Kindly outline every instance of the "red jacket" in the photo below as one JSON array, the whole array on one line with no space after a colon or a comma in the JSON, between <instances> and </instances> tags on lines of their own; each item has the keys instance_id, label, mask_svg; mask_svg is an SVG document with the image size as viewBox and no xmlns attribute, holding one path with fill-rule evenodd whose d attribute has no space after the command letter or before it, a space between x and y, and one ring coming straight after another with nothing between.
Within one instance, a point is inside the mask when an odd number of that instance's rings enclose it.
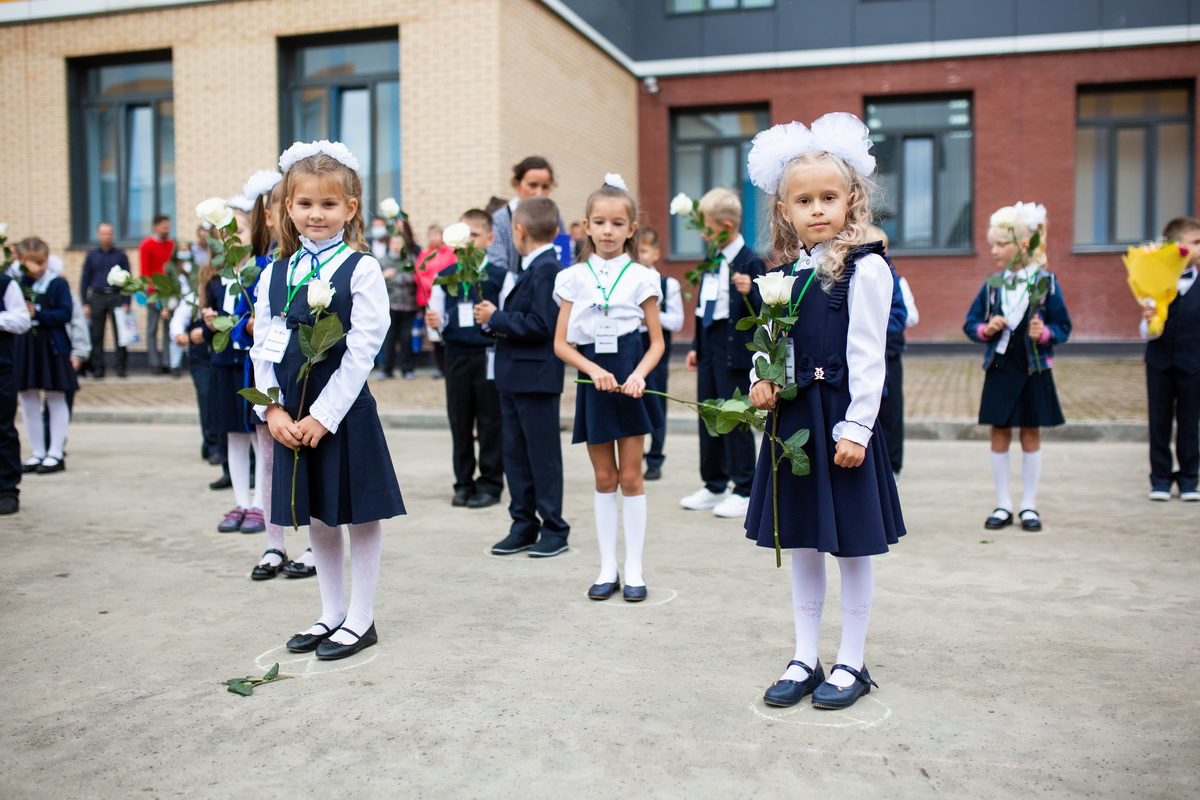
<instances>
[{"instance_id":1,"label":"red jacket","mask_svg":"<svg viewBox=\"0 0 1200 800\"><path fill-rule=\"evenodd\" d=\"M415 271L417 294L417 304L422 307L427 305L430 297L433 284L439 272L448 266L457 262L457 257L453 248L443 245L430 257L431 250L427 248L418 255L417 264L422 266Z\"/></svg>"}]
</instances>

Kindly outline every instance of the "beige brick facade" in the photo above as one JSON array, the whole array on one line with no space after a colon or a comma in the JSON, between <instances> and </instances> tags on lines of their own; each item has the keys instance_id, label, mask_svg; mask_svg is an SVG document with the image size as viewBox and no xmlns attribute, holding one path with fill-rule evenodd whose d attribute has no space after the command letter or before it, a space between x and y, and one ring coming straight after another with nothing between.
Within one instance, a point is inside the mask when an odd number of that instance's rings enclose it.
<instances>
[{"instance_id":1,"label":"beige brick facade","mask_svg":"<svg viewBox=\"0 0 1200 800\"><path fill-rule=\"evenodd\" d=\"M74 287L84 251L70 250L67 58L169 48L173 61L176 159L176 208L171 209L179 238L191 238L195 204L209 196L235 194L251 171L272 166L279 153L277 37L397 25L400 39L402 201L421 239L428 223L449 224L467 207L484 204L491 195L510 196L510 166L528 154L544 154L556 168L556 194L565 220L581 217L585 198L607 171L622 171L634 189L637 175L637 80L536 0L268 0L229 1L0 26L0 137L7 155L5 192L0 193L0 221L9 222L10 236L42 235L67 263L67 275Z\"/></svg>"}]
</instances>

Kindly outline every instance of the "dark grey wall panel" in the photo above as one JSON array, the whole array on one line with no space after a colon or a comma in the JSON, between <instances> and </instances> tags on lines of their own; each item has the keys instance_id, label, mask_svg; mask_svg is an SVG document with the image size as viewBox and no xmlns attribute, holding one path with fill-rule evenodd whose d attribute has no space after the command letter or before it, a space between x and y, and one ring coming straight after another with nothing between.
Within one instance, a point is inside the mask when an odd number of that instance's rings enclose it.
<instances>
[{"instance_id":1,"label":"dark grey wall panel","mask_svg":"<svg viewBox=\"0 0 1200 800\"><path fill-rule=\"evenodd\" d=\"M1184 24L1188 16L1188 0L1103 0L1102 23L1103 28L1128 28Z\"/></svg>"},{"instance_id":2,"label":"dark grey wall panel","mask_svg":"<svg viewBox=\"0 0 1200 800\"><path fill-rule=\"evenodd\" d=\"M660 0L641 0L638 5L635 33L637 60L644 60L691 57L702 56L702 23L705 15L701 14L668 16L665 12L665 3Z\"/></svg>"},{"instance_id":3,"label":"dark grey wall panel","mask_svg":"<svg viewBox=\"0 0 1200 800\"><path fill-rule=\"evenodd\" d=\"M1017 0L1017 34L1024 35L1078 31L1093 31L1101 28L1101 8L1099 0Z\"/></svg>"},{"instance_id":4,"label":"dark grey wall panel","mask_svg":"<svg viewBox=\"0 0 1200 800\"><path fill-rule=\"evenodd\" d=\"M813 0L779 0L776 17L778 47L783 51L848 47L853 42L853 28L854 10L858 0L822 0L819 13L811 13L814 6Z\"/></svg>"},{"instance_id":5,"label":"dark grey wall panel","mask_svg":"<svg viewBox=\"0 0 1200 800\"><path fill-rule=\"evenodd\" d=\"M703 54L714 56L775 51L779 49L776 21L779 9L760 9L743 11L730 11L705 15L703 27Z\"/></svg>"},{"instance_id":6,"label":"dark grey wall panel","mask_svg":"<svg viewBox=\"0 0 1200 800\"><path fill-rule=\"evenodd\" d=\"M1016 34L1016 9L1012 0L993 3L973 3L960 0L935 0L933 13L934 39L939 41L1004 36L1010 36Z\"/></svg>"},{"instance_id":7,"label":"dark grey wall panel","mask_svg":"<svg viewBox=\"0 0 1200 800\"><path fill-rule=\"evenodd\" d=\"M576 13L626 54L633 57L636 47L634 31L637 14L635 10L635 0L567 0L566 4ZM643 0L642 5L648 4Z\"/></svg>"},{"instance_id":8,"label":"dark grey wall panel","mask_svg":"<svg viewBox=\"0 0 1200 800\"><path fill-rule=\"evenodd\" d=\"M932 18L933 0L860 0L856 6L854 24L854 44L860 46L930 41L933 36Z\"/></svg>"}]
</instances>

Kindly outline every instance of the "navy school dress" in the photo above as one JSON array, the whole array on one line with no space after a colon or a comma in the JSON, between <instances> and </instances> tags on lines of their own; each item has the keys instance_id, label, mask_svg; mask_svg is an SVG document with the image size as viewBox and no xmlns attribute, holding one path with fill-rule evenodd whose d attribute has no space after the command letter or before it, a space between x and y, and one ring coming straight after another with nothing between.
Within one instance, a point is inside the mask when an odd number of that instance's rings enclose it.
<instances>
[{"instance_id":1,"label":"navy school dress","mask_svg":"<svg viewBox=\"0 0 1200 800\"><path fill-rule=\"evenodd\" d=\"M73 307L69 286L64 278L56 277L45 284L34 300L38 310L30 330L14 338L13 355L15 386L17 391L35 389L70 393L78 390L78 381L70 361L71 346L66 327L70 320ZM33 289L37 284L31 277L23 275L19 280L23 290Z\"/></svg>"},{"instance_id":2,"label":"navy school dress","mask_svg":"<svg viewBox=\"0 0 1200 800\"><path fill-rule=\"evenodd\" d=\"M247 402L237 392L245 387L244 378L248 351L231 337L225 349L219 352L212 350L206 421L209 435L253 433L253 429L249 415L252 411ZM227 288L221 278L213 278L207 286L208 306L222 316L228 316L225 308ZM210 344L215 334L205 326L205 335Z\"/></svg>"},{"instance_id":3,"label":"navy school dress","mask_svg":"<svg viewBox=\"0 0 1200 800\"><path fill-rule=\"evenodd\" d=\"M1008 428L1062 426L1065 420L1050 367L1039 372L1030 368L1030 340L1028 334L1030 316L1028 313L1018 326L1013 330L1005 354L995 354L986 372L978 420L979 424Z\"/></svg>"},{"instance_id":4,"label":"navy school dress","mask_svg":"<svg viewBox=\"0 0 1200 800\"><path fill-rule=\"evenodd\" d=\"M296 524L307 525L312 517L331 526L369 523L406 513L374 399L365 383L335 432L326 434L315 447L300 446L296 477ZM274 366L282 392L285 410L297 421L303 418L341 363L347 348L343 337L310 372L302 410L299 406L303 383L298 374L306 360L299 349L298 326L315 324L307 299L307 285L298 289L287 315L287 325L293 332L282 361ZM292 450L276 440L271 515L272 524L291 525ZM335 290L328 311L338 315L347 333L351 330L351 276L363 254L355 252L345 259L329 280ZM274 313L281 313L286 304L287 262L276 260L269 289L269 301Z\"/></svg>"},{"instance_id":5,"label":"navy school dress","mask_svg":"<svg viewBox=\"0 0 1200 800\"><path fill-rule=\"evenodd\" d=\"M576 396L576 409L572 443L602 444L626 437L650 434L653 429L664 424L662 408L651 396L633 398L620 392L603 392L588 384L579 384ZM611 373L622 385L644 357L641 333L634 331L618 338L617 353L596 354L594 344L579 345L578 349L582 355ZM579 377L586 380L588 376L580 372Z\"/></svg>"},{"instance_id":6,"label":"navy school dress","mask_svg":"<svg viewBox=\"0 0 1200 800\"><path fill-rule=\"evenodd\" d=\"M797 322L788 335L794 341L797 383L803 385L794 401L778 400L779 437L784 440L802 428L810 429L810 438L804 448L810 459L811 473L804 477L793 476L788 461L781 464L778 472L780 539L782 549L808 548L842 557L872 556L886 552L906 531L881 426L876 422L862 465L854 469L834 465L836 445L830 434L836 424L844 419L851 400L846 364L849 317L846 295L859 258L876 250L868 246L851 252L850 261L842 279L827 294L815 279L800 303ZM764 438L754 477L745 525L748 537L761 547L774 548L774 521L770 441ZM801 270L793 288L793 303L800 293L810 270ZM815 367L822 368L825 378L815 379Z\"/></svg>"}]
</instances>

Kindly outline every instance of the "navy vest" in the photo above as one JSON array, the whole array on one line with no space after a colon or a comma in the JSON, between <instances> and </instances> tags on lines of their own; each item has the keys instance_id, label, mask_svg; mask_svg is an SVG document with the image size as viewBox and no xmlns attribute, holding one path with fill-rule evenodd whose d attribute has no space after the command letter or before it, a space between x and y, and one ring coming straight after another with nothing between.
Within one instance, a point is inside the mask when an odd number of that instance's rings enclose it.
<instances>
[{"instance_id":1,"label":"navy vest","mask_svg":"<svg viewBox=\"0 0 1200 800\"><path fill-rule=\"evenodd\" d=\"M1149 367L1158 371L1166 371L1174 367L1189 375L1200 373L1200 277L1194 281L1186 294L1176 297L1169 307L1167 319L1161 336L1148 342L1145 353L1145 362Z\"/></svg>"}]
</instances>

